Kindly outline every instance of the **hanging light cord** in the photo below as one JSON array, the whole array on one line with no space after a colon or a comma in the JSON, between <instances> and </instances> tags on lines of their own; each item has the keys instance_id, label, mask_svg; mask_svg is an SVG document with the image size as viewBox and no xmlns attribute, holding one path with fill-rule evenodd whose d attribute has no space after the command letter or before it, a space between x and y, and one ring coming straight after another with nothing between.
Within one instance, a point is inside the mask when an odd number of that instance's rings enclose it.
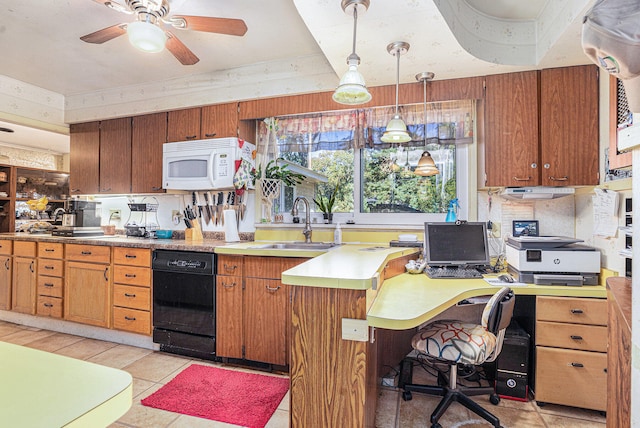
<instances>
[{"instance_id":1,"label":"hanging light cord","mask_svg":"<svg viewBox=\"0 0 640 428\"><path fill-rule=\"evenodd\" d=\"M428 121L427 114L427 100L426 96L427 78L423 78L423 89L424 109L424 136L425 148L427 144L427 119Z\"/></svg>"},{"instance_id":2,"label":"hanging light cord","mask_svg":"<svg viewBox=\"0 0 640 428\"><path fill-rule=\"evenodd\" d=\"M399 81L399 75L400 59L400 55L401 49L397 47L396 51L397 65L396 69L397 71L396 76L396 80L395 111L396 116L398 113L398 101Z\"/></svg>"},{"instance_id":3,"label":"hanging light cord","mask_svg":"<svg viewBox=\"0 0 640 428\"><path fill-rule=\"evenodd\" d=\"M357 57L356 50L356 41L357 21L357 15L358 5L354 3L353 14L354 21L353 36L353 43L352 54L350 55Z\"/></svg>"}]
</instances>

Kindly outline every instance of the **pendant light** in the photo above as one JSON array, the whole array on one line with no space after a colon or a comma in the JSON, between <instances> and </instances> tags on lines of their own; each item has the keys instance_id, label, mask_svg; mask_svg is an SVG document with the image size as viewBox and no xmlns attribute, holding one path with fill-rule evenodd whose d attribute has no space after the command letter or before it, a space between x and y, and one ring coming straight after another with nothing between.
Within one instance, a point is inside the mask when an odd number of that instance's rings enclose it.
<instances>
[{"instance_id":1,"label":"pendant light","mask_svg":"<svg viewBox=\"0 0 640 428\"><path fill-rule=\"evenodd\" d=\"M385 131L380 140L386 143L403 143L411 141L411 138L407 131L406 125L398 111L399 76L400 56L408 51L410 44L400 41L398 42L393 42L387 46L387 50L390 54L395 56L397 61L396 86L395 113L392 119L388 123Z\"/></svg>"},{"instance_id":2,"label":"pendant light","mask_svg":"<svg viewBox=\"0 0 640 428\"><path fill-rule=\"evenodd\" d=\"M342 0L341 6L344 12L348 14L352 13L354 20L352 53L347 58L348 70L341 79L339 84L332 97L333 100L341 104L352 105L362 104L370 101L372 97L366 87L364 78L358 70L358 66L360 63L360 59L356 52L356 40L357 18L359 9L363 12L369 8L370 0Z\"/></svg>"},{"instance_id":3,"label":"pendant light","mask_svg":"<svg viewBox=\"0 0 640 428\"><path fill-rule=\"evenodd\" d=\"M433 159L428 151L424 151L414 172L416 175L423 176L431 176L439 174L439 171ZM416 80L423 83L424 107L424 131L425 147L427 140L427 101L426 90L427 82L433 80L435 74L431 72L422 72L415 76Z\"/></svg>"}]
</instances>

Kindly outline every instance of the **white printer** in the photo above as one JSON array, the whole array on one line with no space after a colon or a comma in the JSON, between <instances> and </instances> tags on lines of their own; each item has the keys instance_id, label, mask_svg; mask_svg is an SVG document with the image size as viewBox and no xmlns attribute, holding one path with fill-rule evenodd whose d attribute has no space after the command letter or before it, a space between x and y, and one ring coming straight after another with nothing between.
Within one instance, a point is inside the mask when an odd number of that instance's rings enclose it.
<instances>
[{"instance_id":1,"label":"white printer","mask_svg":"<svg viewBox=\"0 0 640 428\"><path fill-rule=\"evenodd\" d=\"M598 284L601 264L601 253L593 247L577 244L583 240L565 237L545 236L521 236L507 238L506 255L509 272L521 282L543 285L564 285L577 286Z\"/></svg>"}]
</instances>

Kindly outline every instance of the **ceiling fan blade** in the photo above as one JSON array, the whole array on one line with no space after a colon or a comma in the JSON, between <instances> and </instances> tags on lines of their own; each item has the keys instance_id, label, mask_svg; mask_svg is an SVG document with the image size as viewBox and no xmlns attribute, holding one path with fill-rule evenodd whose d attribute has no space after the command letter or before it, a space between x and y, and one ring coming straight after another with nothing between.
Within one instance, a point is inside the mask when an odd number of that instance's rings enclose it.
<instances>
[{"instance_id":1,"label":"ceiling fan blade","mask_svg":"<svg viewBox=\"0 0 640 428\"><path fill-rule=\"evenodd\" d=\"M121 23L97 31L80 37L81 40L88 43L100 44L113 39L117 37L126 33L127 23Z\"/></svg>"},{"instance_id":2,"label":"ceiling fan blade","mask_svg":"<svg viewBox=\"0 0 640 428\"><path fill-rule=\"evenodd\" d=\"M193 16L178 15L170 17L169 21L174 27L184 29L216 33L239 36L243 36L247 32L247 27L244 21L239 19Z\"/></svg>"},{"instance_id":3,"label":"ceiling fan blade","mask_svg":"<svg viewBox=\"0 0 640 428\"><path fill-rule=\"evenodd\" d=\"M165 47L171 52L178 61L184 65L191 65L195 64L199 62L199 58L177 38L174 34L169 31L166 31L167 39Z\"/></svg>"}]
</instances>

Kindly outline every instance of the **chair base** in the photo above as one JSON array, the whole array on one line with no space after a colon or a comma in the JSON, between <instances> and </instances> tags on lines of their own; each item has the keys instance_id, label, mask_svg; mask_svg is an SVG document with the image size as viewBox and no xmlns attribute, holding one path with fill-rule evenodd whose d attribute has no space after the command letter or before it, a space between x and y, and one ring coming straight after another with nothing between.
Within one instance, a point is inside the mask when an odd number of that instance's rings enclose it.
<instances>
[{"instance_id":1,"label":"chair base","mask_svg":"<svg viewBox=\"0 0 640 428\"><path fill-rule=\"evenodd\" d=\"M500 400L493 387L462 387L457 385L456 372L458 366L454 364L449 366L451 375L449 376L449 383L442 373L438 371L438 383L443 386L411 384L402 382L399 386L403 391L402 396L404 401L408 401L412 399L412 392L424 393L425 394L443 397L429 418L433 428L440 428L439 420L448 408L453 402L457 402L484 419L497 428L501 427L499 419L474 401L468 397L478 395L490 395L490 400L492 404L497 405ZM406 376L405 361L403 361L403 367Z\"/></svg>"}]
</instances>

